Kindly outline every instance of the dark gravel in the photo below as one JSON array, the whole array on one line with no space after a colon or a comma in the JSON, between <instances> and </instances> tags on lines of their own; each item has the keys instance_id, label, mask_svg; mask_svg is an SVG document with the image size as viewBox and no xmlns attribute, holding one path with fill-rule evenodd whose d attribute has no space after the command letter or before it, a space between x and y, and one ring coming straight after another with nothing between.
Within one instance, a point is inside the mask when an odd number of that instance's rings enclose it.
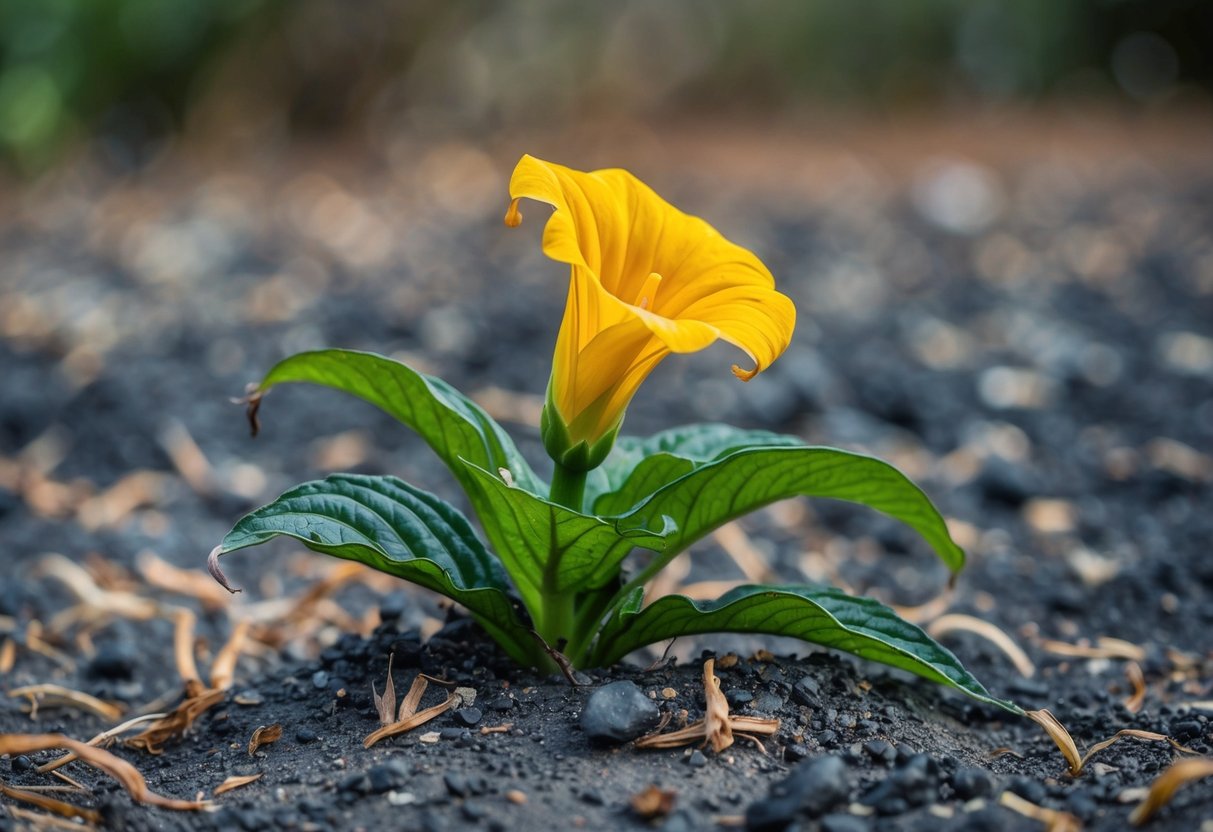
<instances>
[{"instance_id":1,"label":"dark gravel","mask_svg":"<svg viewBox=\"0 0 1213 832\"><path fill-rule=\"evenodd\" d=\"M1213 177L1130 157L1024 152L1018 163L996 170L958 159L920 163L904 180L860 157L825 169L821 181L760 188L719 171L672 169L651 184L759 252L801 310L795 343L769 373L745 386L730 378L728 347L665 362L631 408L625 430L638 434L708 418L795 433L811 441L870 451L900 464L933 496L972 558L947 609L993 622L1025 649L1037 672L1025 679L990 642L963 631L941 637L994 694L1053 711L1085 748L1125 727L1160 732L1210 754L1213 687L1213 486ZM504 418L526 455L543 468L534 416L563 302L561 270L537 254L538 208L518 232L501 229L505 173L441 182L374 161L319 171L293 160L215 173L171 165L123 180L87 162L0 200L0 543L0 636L17 647L0 689L50 681L122 703L133 716L179 696L171 618L55 620L77 600L69 586L45 572L52 551L91 568L104 586L196 608L202 672L236 620L306 590L331 564L281 544L228 558L227 574L247 591L226 611L142 581L146 553L194 571L239 514L295 483L335 469L397 474L462 505L453 483L416 440L373 409L324 390L283 388L266 400L256 442L229 399L286 353L327 344L397 354L443 376ZM1079 817L1089 830L1124 830L1134 795L1177 757L1168 744L1127 739L1100 753L1076 780L1037 726L917 680L794 642L719 636L677 642L670 662L591 671L585 689L514 667L466 621L420 591L359 579L332 593L327 623L272 632L241 660L228 695L158 757L115 746L160 793L189 799L237 774L262 773L260 781L220 796L215 814L175 814L134 805L113 782L76 763L67 770L94 792L67 798L101 808L110 829L577 828L708 829L719 820L764 829L1037 829L997 801L1003 791ZM899 525L845 503L779 505L740 524L778 579L828 581L905 606L929 602L947 581L942 567ZM593 745L591 736L636 737L662 712L692 720L702 717L702 650L740 658L719 672L728 702L740 714L779 716L782 726L761 751L743 740L724 753ZM477 689L476 703L368 749L361 742L377 725L370 684L381 692L389 654L400 696L419 671ZM0 730L93 736L113 723L69 709L43 708L34 721L4 696ZM1147 693L1134 712L1126 659L1061 655L1050 642L1090 646L1109 636L1137 646ZM1149 828L1197 830L1213 808L1213 782L1185 787ZM725 550L710 541L693 554L685 582L741 578ZM651 784L677 793L670 814L638 819L628 801ZM41 754L0 765L6 785L47 785ZM622 684L635 707L599 729L591 701ZM277 722L283 738L248 756L251 732ZM29 648L54 623L53 653ZM191 468L191 445L209 464ZM432 685L423 707L445 695Z\"/></svg>"}]
</instances>

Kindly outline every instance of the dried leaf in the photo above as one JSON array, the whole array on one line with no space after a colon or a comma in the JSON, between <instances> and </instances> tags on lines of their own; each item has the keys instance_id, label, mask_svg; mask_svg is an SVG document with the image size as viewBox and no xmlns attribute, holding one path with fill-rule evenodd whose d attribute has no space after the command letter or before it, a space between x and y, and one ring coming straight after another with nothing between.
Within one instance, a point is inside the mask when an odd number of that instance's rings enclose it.
<instances>
[{"instance_id":1,"label":"dried leaf","mask_svg":"<svg viewBox=\"0 0 1213 832\"><path fill-rule=\"evenodd\" d=\"M1036 669L1029 657L1009 635L991 623L972 616L961 614L947 614L936 619L927 626L927 633L933 638L937 639L950 632L959 631L968 632L986 639L1004 652L1019 673L1027 679L1035 675Z\"/></svg>"},{"instance_id":2,"label":"dried leaf","mask_svg":"<svg viewBox=\"0 0 1213 832\"><path fill-rule=\"evenodd\" d=\"M381 725L388 725L396 721L395 713L396 709L396 698L392 672L394 653L389 655L386 681L383 695L378 694L372 680L372 691L374 703ZM404 709L402 704L402 719ZM416 686L416 679L413 685Z\"/></svg>"},{"instance_id":3,"label":"dried leaf","mask_svg":"<svg viewBox=\"0 0 1213 832\"><path fill-rule=\"evenodd\" d=\"M678 747L700 740L705 747L709 742L717 753L733 745L734 734L752 742L765 753L765 748L754 734L769 735L776 733L780 724L778 719L731 716L728 711L727 699L720 690L720 679L714 675L714 661L710 658L704 664L705 718L678 730L664 734L660 733L669 721L668 713L655 732L640 738L635 743L636 747L661 749Z\"/></svg>"},{"instance_id":4,"label":"dried leaf","mask_svg":"<svg viewBox=\"0 0 1213 832\"><path fill-rule=\"evenodd\" d=\"M1143 706L1147 690L1143 672L1139 664L1131 660L1125 667L1126 674L1133 688L1133 693L1122 704L1132 713L1137 713Z\"/></svg>"},{"instance_id":5,"label":"dried leaf","mask_svg":"<svg viewBox=\"0 0 1213 832\"><path fill-rule=\"evenodd\" d=\"M395 721L400 721L412 716L416 713L428 685L427 679L423 674L419 674L412 683L409 690L401 704ZM389 722L392 717L389 710Z\"/></svg>"},{"instance_id":6,"label":"dried leaf","mask_svg":"<svg viewBox=\"0 0 1213 832\"><path fill-rule=\"evenodd\" d=\"M254 774L241 776L231 776L227 778L218 786L213 791L213 796L218 796L226 792L255 782L263 777L263 773L258 773Z\"/></svg>"},{"instance_id":7,"label":"dried leaf","mask_svg":"<svg viewBox=\"0 0 1213 832\"><path fill-rule=\"evenodd\" d=\"M90 823L96 824L101 822L101 814L98 810L78 806L46 796L40 793L23 789L15 788L0 784L0 794L15 800L21 800L66 818L80 818Z\"/></svg>"},{"instance_id":8,"label":"dried leaf","mask_svg":"<svg viewBox=\"0 0 1213 832\"><path fill-rule=\"evenodd\" d=\"M276 723L268 726L261 726L256 729L250 739L248 746L248 752L251 757L261 747L275 742L280 739L283 733L282 724Z\"/></svg>"},{"instance_id":9,"label":"dried leaf","mask_svg":"<svg viewBox=\"0 0 1213 832\"><path fill-rule=\"evenodd\" d=\"M1131 812L1130 821L1135 825L1142 825L1157 811L1168 803L1179 788L1192 781L1213 775L1213 758L1202 757L1193 759L1180 760L1169 767L1151 784L1148 796Z\"/></svg>"},{"instance_id":10,"label":"dried leaf","mask_svg":"<svg viewBox=\"0 0 1213 832\"><path fill-rule=\"evenodd\" d=\"M208 808L210 804L204 801L187 801L164 797L151 791L142 776L134 766L109 752L86 744L59 734L0 734L0 753L14 756L52 749L65 748L76 754L80 760L109 774L122 785L135 801L168 809L181 810L195 810Z\"/></svg>"},{"instance_id":11,"label":"dried leaf","mask_svg":"<svg viewBox=\"0 0 1213 832\"><path fill-rule=\"evenodd\" d=\"M1046 708L1035 711L1026 711L1025 715L1042 727L1058 747L1067 761L1071 776L1078 776L1081 772L1083 764L1083 759L1072 737L1062 724Z\"/></svg>"},{"instance_id":12,"label":"dried leaf","mask_svg":"<svg viewBox=\"0 0 1213 832\"><path fill-rule=\"evenodd\" d=\"M456 692L451 692L445 702L421 711L389 725L380 728L368 735L364 741L364 747L368 749L383 739L411 730L430 721L445 712L460 705L462 697ZM426 741L426 737L422 737L422 741Z\"/></svg>"},{"instance_id":13,"label":"dried leaf","mask_svg":"<svg viewBox=\"0 0 1213 832\"><path fill-rule=\"evenodd\" d=\"M652 783L647 788L631 797L630 804L633 812L645 819L651 819L666 816L673 810L677 797L677 792L673 790L664 790Z\"/></svg>"},{"instance_id":14,"label":"dried leaf","mask_svg":"<svg viewBox=\"0 0 1213 832\"><path fill-rule=\"evenodd\" d=\"M163 744L170 739L181 737L186 733L200 715L223 699L225 695L224 691L204 688L196 679L186 682L184 699L172 712L148 726L143 732L125 741L127 747L140 748L152 754L161 754Z\"/></svg>"},{"instance_id":15,"label":"dried leaf","mask_svg":"<svg viewBox=\"0 0 1213 832\"><path fill-rule=\"evenodd\" d=\"M1068 813L1039 806L1007 790L999 797L999 804L1026 817L1043 823L1047 832L1081 832L1082 826L1081 821L1075 816Z\"/></svg>"}]
</instances>

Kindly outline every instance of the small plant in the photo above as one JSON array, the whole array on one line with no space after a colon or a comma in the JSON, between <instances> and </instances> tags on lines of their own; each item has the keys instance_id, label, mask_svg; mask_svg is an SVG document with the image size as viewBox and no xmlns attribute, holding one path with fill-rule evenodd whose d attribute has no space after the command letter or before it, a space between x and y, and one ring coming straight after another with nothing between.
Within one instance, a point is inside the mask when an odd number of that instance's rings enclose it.
<instances>
[{"instance_id":1,"label":"small plant","mask_svg":"<svg viewBox=\"0 0 1213 832\"><path fill-rule=\"evenodd\" d=\"M248 400L253 424L263 395L280 383L308 382L346 391L383 409L419 434L453 472L479 517L487 547L464 516L442 499L393 477L341 474L298 486L240 520L211 555L212 572L222 581L218 557L283 535L316 551L361 562L458 601L517 662L549 670L610 665L640 647L684 635L727 631L792 636L903 669L1018 714L1018 706L993 698L946 648L878 602L819 585L741 586L708 603L673 594L645 604L645 584L691 544L724 523L775 501L801 495L863 503L904 523L919 533L955 575L966 557L923 492L891 465L870 456L805 444L793 437L714 424L679 427L645 439L617 436L628 404L647 375L667 354L699 351L720 338L743 350L756 366L732 371L746 381L774 362L790 342L796 310L755 255L728 241L704 221L678 211L625 170L580 172L524 155L512 175L506 225L520 224L519 201L525 197L553 206L542 237L546 255L571 267L567 307L558 337L541 425L542 440L555 465L550 485L534 473L503 429L474 403L443 381L376 354L339 350L301 353L274 366ZM625 575L624 560L635 548L651 552L644 567Z\"/></svg>"}]
</instances>

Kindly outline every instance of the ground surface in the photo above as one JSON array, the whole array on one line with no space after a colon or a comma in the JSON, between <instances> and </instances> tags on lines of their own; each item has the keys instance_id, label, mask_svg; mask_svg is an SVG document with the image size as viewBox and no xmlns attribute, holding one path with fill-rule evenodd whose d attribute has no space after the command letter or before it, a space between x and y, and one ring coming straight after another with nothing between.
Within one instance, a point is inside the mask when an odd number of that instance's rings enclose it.
<instances>
[{"instance_id":1,"label":"ground surface","mask_svg":"<svg viewBox=\"0 0 1213 832\"><path fill-rule=\"evenodd\" d=\"M125 829L543 828L558 822L588 829L735 824L803 759L842 758L845 793L804 829L1031 829L1041 825L996 803L1003 790L1079 817L1090 830L1121 830L1139 794L1177 755L1166 743L1125 740L1100 753L1077 780L1037 726L913 679L794 643L714 637L674 646L675 663L643 671L654 655L591 677L632 679L668 711L703 712L700 650L741 655L720 677L737 713L779 716L783 726L761 752L743 741L723 754L589 748L577 719L590 691L519 670L430 598L363 575L342 574L341 586L305 597L334 564L280 545L227 558L228 575L247 592L229 602L179 576L157 577L161 561L199 572L206 553L243 512L294 484L335 469L397 474L459 502L453 483L416 440L371 408L320 389L278 389L263 407L264 435L253 441L232 398L281 356L320 345L372 349L400 356L470 392L506 423L537 466L537 408L562 302L561 269L538 256L539 209L514 233L501 227L509 155L448 144L410 149L411 166L368 160L340 167L294 158L237 170L165 160L136 177L87 161L0 202L0 544L0 662L11 652L0 689L51 682L119 703L127 717L172 705L183 684L173 659L174 606L197 611L197 661L204 671L239 619L256 622L230 691L159 755L118 748L161 794L190 799L234 775L261 773L261 780L217 797L218 813L179 813L135 806L113 782L76 763L63 769L93 793L56 795L102 809L107 825ZM625 429L636 434L702 419L769 428L890 458L922 484L953 524L972 561L948 602L935 602L945 571L898 525L858 508L826 503L778 505L700 548L664 586L742 580L744 568L785 580L823 580L918 609L924 623L943 612L973 614L1006 632L1036 665L1029 679L992 642L964 630L940 636L995 695L1056 713L1083 748L1128 727L1164 733L1207 755L1213 746L1213 558L1213 182L1208 165L1175 164L1128 141L1094 154L1032 142L992 166L960 160L944 144L895 171L859 146L798 157L792 140L771 151L787 177L730 176L725 166L634 164L657 189L758 252L801 310L795 344L768 373L744 387L728 374L729 348L666 362L632 407ZM401 693L419 670L477 688L481 720L468 729L448 713L412 733L362 748L376 722L370 683L381 690L390 652ZM0 699L0 732L60 731L87 740L115 720L45 705L32 721L21 697ZM1213 782L1184 788L1152 827L1192 830L1213 813ZM627 806L650 783L676 792L673 815L645 822ZM0 783L29 786L59 783L15 760L0 762ZM277 722L283 738L249 755L252 731ZM1093 658L1063 654L1104 637L1124 640ZM1135 665L1147 684L1140 710L1128 708ZM51 552L88 568L73 590L72 569ZM743 135L749 172L762 149ZM157 599L152 610L106 591ZM0 813L0 829L26 823Z\"/></svg>"}]
</instances>

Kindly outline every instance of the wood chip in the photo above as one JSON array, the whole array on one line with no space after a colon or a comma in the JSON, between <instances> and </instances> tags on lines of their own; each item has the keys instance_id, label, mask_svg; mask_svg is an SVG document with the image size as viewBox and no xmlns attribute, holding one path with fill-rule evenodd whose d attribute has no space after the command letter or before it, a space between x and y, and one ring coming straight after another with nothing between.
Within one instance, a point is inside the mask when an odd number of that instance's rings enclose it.
<instances>
[{"instance_id":1,"label":"wood chip","mask_svg":"<svg viewBox=\"0 0 1213 832\"><path fill-rule=\"evenodd\" d=\"M135 801L163 808L177 810L196 810L209 808L210 804L202 800L188 801L164 797L150 790L142 776L134 766L109 752L59 734L0 734L0 755L7 754L14 756L52 749L65 748L76 754L79 760L103 771L118 781Z\"/></svg>"},{"instance_id":2,"label":"wood chip","mask_svg":"<svg viewBox=\"0 0 1213 832\"><path fill-rule=\"evenodd\" d=\"M422 734L418 738L420 742L428 744L434 744L438 743L441 737L440 732L432 731Z\"/></svg>"},{"instance_id":3,"label":"wood chip","mask_svg":"<svg viewBox=\"0 0 1213 832\"><path fill-rule=\"evenodd\" d=\"M251 757L259 748L277 741L283 736L283 729L281 724L276 723L271 725L258 727L253 733L248 744L248 752Z\"/></svg>"},{"instance_id":4,"label":"wood chip","mask_svg":"<svg viewBox=\"0 0 1213 832\"><path fill-rule=\"evenodd\" d=\"M1187 783L1213 775L1213 758L1201 757L1200 758L1181 760L1174 763L1169 767L1152 783L1145 799L1131 812L1130 821L1135 825L1141 826L1156 812L1170 801L1177 790Z\"/></svg>"},{"instance_id":5,"label":"wood chip","mask_svg":"<svg viewBox=\"0 0 1213 832\"><path fill-rule=\"evenodd\" d=\"M226 792L255 782L263 777L263 773L259 773L241 776L231 776L227 778L218 786L213 791L213 796L218 796Z\"/></svg>"},{"instance_id":6,"label":"wood chip","mask_svg":"<svg viewBox=\"0 0 1213 832\"><path fill-rule=\"evenodd\" d=\"M1035 675L1035 666L1027 655L1009 635L991 623L972 616L961 614L947 614L936 619L927 626L927 633L932 637L937 639L951 632L962 631L971 633L986 639L1000 649L1010 660L1018 672L1027 679Z\"/></svg>"}]
</instances>

